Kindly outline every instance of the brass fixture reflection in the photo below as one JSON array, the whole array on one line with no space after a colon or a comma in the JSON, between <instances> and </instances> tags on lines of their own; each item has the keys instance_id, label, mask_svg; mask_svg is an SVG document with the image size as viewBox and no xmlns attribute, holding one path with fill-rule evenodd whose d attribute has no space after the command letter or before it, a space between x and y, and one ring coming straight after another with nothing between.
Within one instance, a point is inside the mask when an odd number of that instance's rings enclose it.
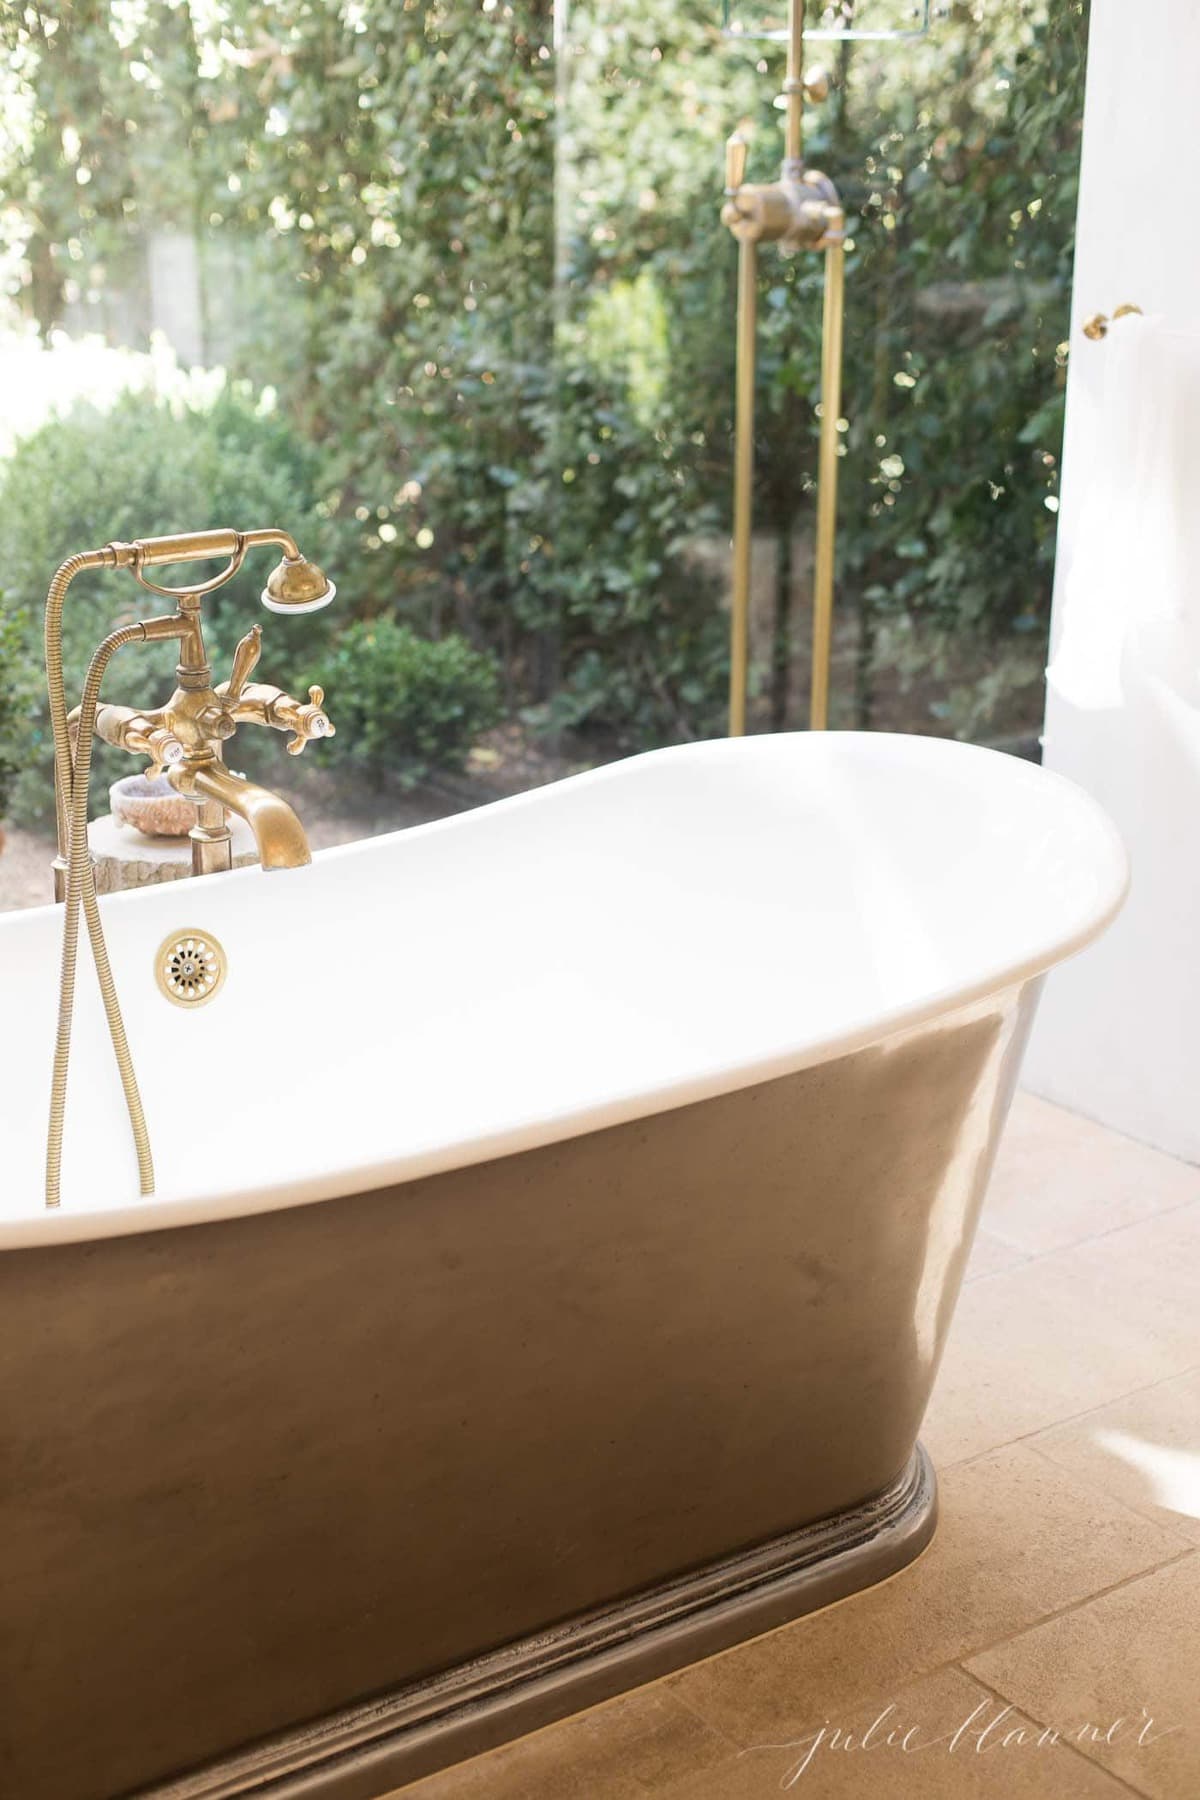
<instances>
[{"instance_id":1,"label":"brass fixture reflection","mask_svg":"<svg viewBox=\"0 0 1200 1800\"><path fill-rule=\"evenodd\" d=\"M197 800L197 822L191 833L193 875L231 869L232 846L226 811L239 813L253 830L264 869L293 868L312 860L303 829L287 803L224 767L222 747L244 721L290 733L289 754L299 754L311 740L334 735L321 688L312 687L305 703L274 686L249 683L261 652L261 626L252 627L237 646L229 679L215 688L202 632L201 599L234 576L251 548L271 544L283 553L262 601L275 611L312 611L333 599L335 589L321 571L304 559L290 534L271 528L244 533L221 529L109 545L68 558L51 581L45 608L45 658L54 747L58 852L54 865L55 899L65 902L59 1017L52 1082L46 1168L46 1205L60 1204L61 1162L80 912L85 918L136 1145L142 1194L153 1193L154 1174L147 1127L103 933L87 836L88 783L94 737L149 758L153 775L165 771L175 789ZM104 640L91 659L79 708L67 711L62 655L62 611L70 584L83 570L127 568L145 588L175 600L175 612L123 627ZM153 709L99 704L101 684L110 659L128 643L179 641L176 691L164 706ZM183 588L159 586L144 573L150 567L221 558L226 565L214 576Z\"/></svg>"},{"instance_id":2,"label":"brass fixture reflection","mask_svg":"<svg viewBox=\"0 0 1200 1800\"><path fill-rule=\"evenodd\" d=\"M1084 335L1092 341L1099 341L1106 337L1111 323L1123 317L1142 314L1142 308L1134 303L1126 303L1115 308L1111 318L1102 313L1093 314L1083 323L1081 328Z\"/></svg>"},{"instance_id":3,"label":"brass fixture reflection","mask_svg":"<svg viewBox=\"0 0 1200 1800\"><path fill-rule=\"evenodd\" d=\"M729 733L744 735L748 670L748 630L752 547L754 392L756 353L756 301L759 243L777 242L784 251L822 251L826 257L823 325L818 498L814 577L812 678L809 727L823 730L827 724L836 524L836 499L844 295L844 213L832 180L804 164L802 139L803 99L822 99L828 92L828 77L816 70L806 79L802 70L803 0L790 0L787 46L785 153L779 181L768 184L745 184L746 140L737 132L727 141L723 220L738 241L739 259L736 346L736 398Z\"/></svg>"}]
</instances>

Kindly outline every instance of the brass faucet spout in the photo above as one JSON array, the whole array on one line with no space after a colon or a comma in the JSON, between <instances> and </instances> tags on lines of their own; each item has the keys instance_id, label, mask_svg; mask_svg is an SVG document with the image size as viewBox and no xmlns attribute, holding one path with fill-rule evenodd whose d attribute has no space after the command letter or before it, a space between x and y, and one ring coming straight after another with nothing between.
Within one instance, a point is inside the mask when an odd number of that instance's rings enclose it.
<instances>
[{"instance_id":1,"label":"brass faucet spout","mask_svg":"<svg viewBox=\"0 0 1200 1800\"><path fill-rule=\"evenodd\" d=\"M301 824L293 809L277 795L236 775L215 759L198 764L190 761L167 769L168 778L179 792L216 801L245 820L255 837L263 870L300 867L311 863L311 852Z\"/></svg>"}]
</instances>

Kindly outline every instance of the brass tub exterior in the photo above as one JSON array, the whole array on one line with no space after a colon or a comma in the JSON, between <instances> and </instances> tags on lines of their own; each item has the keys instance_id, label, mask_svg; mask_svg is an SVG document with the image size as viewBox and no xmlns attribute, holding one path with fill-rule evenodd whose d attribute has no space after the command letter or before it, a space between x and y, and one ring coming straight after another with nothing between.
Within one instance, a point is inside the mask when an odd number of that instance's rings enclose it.
<instances>
[{"instance_id":1,"label":"brass tub exterior","mask_svg":"<svg viewBox=\"0 0 1200 1800\"><path fill-rule=\"evenodd\" d=\"M248 1794L362 1799L883 1578L915 1557L933 1532L933 1481L916 1444L1040 983L1031 981L838 1059L693 1105L401 1186L233 1220L15 1251L0 1258L0 1402L5 1470L0 1496L0 1789L24 1800L102 1800L145 1791L179 1800Z\"/></svg>"}]
</instances>

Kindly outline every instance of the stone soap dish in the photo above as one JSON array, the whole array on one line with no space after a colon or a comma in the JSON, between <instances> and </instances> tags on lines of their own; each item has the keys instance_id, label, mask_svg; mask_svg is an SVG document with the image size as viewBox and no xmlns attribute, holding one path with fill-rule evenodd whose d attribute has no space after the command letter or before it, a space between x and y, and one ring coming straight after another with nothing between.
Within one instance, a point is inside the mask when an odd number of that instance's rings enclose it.
<instances>
[{"instance_id":1,"label":"stone soap dish","mask_svg":"<svg viewBox=\"0 0 1200 1800\"><path fill-rule=\"evenodd\" d=\"M113 819L150 837L185 838L196 821L196 808L194 802L176 791L164 775L153 779L143 775L131 775L115 782L108 791Z\"/></svg>"}]
</instances>

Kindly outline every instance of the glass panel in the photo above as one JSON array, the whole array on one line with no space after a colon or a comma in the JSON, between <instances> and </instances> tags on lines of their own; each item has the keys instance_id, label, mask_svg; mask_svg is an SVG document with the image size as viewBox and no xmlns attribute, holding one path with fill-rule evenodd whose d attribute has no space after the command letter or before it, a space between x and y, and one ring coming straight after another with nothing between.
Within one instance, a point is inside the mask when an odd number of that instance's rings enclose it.
<instances>
[{"instance_id":1,"label":"glass panel","mask_svg":"<svg viewBox=\"0 0 1200 1800\"><path fill-rule=\"evenodd\" d=\"M924 38L842 42L835 50L831 99L805 109L806 154L835 180L848 211L847 312L831 724L951 734L1037 751L1054 547L1086 29L1083 7L1022 0L1005 8L960 7ZM657 591L650 619L676 623L663 642L642 639L656 682L629 680L651 732L721 729L723 664L706 657L704 628L728 593L736 249L719 219L723 136L739 123L750 133L749 181L775 181L782 158L783 44L711 39L697 6L629 0L580 0L571 10L569 104L561 153L571 169L565 311L572 351L600 373L602 405L581 420L623 420L622 506L599 507L575 540L588 548L592 585L606 568L631 573L623 553L637 524L654 576L637 575L628 608L611 599L613 618L628 618ZM807 722L822 289L821 258L760 250L751 729L797 728ZM671 529L650 545L643 535L662 497ZM615 661L620 633L601 640Z\"/></svg>"},{"instance_id":2,"label":"glass panel","mask_svg":"<svg viewBox=\"0 0 1200 1800\"><path fill-rule=\"evenodd\" d=\"M310 621L267 621L262 675L294 690L322 681L339 736L292 762L273 733L239 732L233 766L307 789L300 802L338 836L436 813L639 748L721 732L726 711L736 246L721 222L723 139L739 123L751 132L749 180L774 181L781 167L783 46L724 34L718 0L177 0L37 5L0 12L0 380L0 558L6 683L0 706L0 813L41 829L51 800L37 626L48 574L65 554L111 539L224 523L286 525L339 584L338 603ZM807 154L835 179L849 213L846 360L832 723L1032 744L1038 728L1053 552L1086 29L1082 0L1014 0L1004 7L958 7L922 39L838 43L831 99L804 109ZM761 252L752 729L806 722L822 270L818 256ZM143 602L127 578L78 583L68 618L71 681L102 632ZM256 611L264 568L251 568L210 605L218 675ZM170 655L138 649L112 675L113 696L145 703L170 692ZM102 746L95 789L137 765ZM864 0L854 19L884 27L883 0Z\"/></svg>"}]
</instances>

